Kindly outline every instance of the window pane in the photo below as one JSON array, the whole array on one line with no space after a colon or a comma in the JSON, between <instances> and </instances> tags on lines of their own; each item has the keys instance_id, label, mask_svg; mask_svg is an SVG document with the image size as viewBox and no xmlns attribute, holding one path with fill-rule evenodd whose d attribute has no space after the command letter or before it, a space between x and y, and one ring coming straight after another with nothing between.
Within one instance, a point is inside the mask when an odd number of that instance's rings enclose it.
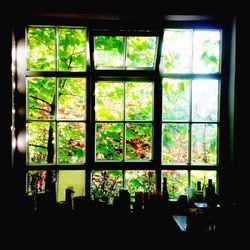
<instances>
[{"instance_id":1,"label":"window pane","mask_svg":"<svg viewBox=\"0 0 250 250\"><path fill-rule=\"evenodd\" d=\"M193 124L192 127L192 163L212 164L216 164L217 162L217 125L215 124Z\"/></svg>"},{"instance_id":2,"label":"window pane","mask_svg":"<svg viewBox=\"0 0 250 250\"><path fill-rule=\"evenodd\" d=\"M94 54L95 66L97 68L109 68L124 67L124 37L120 36L95 36L95 41L94 39L95 45L95 50Z\"/></svg>"},{"instance_id":3,"label":"window pane","mask_svg":"<svg viewBox=\"0 0 250 250\"><path fill-rule=\"evenodd\" d=\"M162 116L163 120L175 120L173 121L181 120L185 120L185 121L189 120L189 91L190 87L189 80L185 80L177 79L176 80L164 78L163 81L163 112Z\"/></svg>"},{"instance_id":4,"label":"window pane","mask_svg":"<svg viewBox=\"0 0 250 250\"><path fill-rule=\"evenodd\" d=\"M123 160L123 126L125 125L118 123L97 123L96 126L96 160L115 160L119 161Z\"/></svg>"},{"instance_id":5,"label":"window pane","mask_svg":"<svg viewBox=\"0 0 250 250\"><path fill-rule=\"evenodd\" d=\"M186 124L163 124L163 128L162 149L162 163L165 164L172 164L170 163L180 164L187 163L188 161L188 125Z\"/></svg>"},{"instance_id":6,"label":"window pane","mask_svg":"<svg viewBox=\"0 0 250 250\"><path fill-rule=\"evenodd\" d=\"M84 29L63 28L59 28L58 31L59 35L58 48L59 62L58 60L59 70L62 71L86 71L86 30Z\"/></svg>"},{"instance_id":7,"label":"window pane","mask_svg":"<svg viewBox=\"0 0 250 250\"><path fill-rule=\"evenodd\" d=\"M216 80L193 80L192 85L192 119L195 121L217 121L218 119L218 81Z\"/></svg>"},{"instance_id":8,"label":"window pane","mask_svg":"<svg viewBox=\"0 0 250 250\"><path fill-rule=\"evenodd\" d=\"M32 122L27 124L28 134L28 164L38 164L55 163L55 123L53 122Z\"/></svg>"},{"instance_id":9,"label":"window pane","mask_svg":"<svg viewBox=\"0 0 250 250\"><path fill-rule=\"evenodd\" d=\"M112 203L113 198L119 195L119 191L123 186L122 181L123 183L123 176L122 171L116 170L104 170L102 171L93 171L92 173L91 194L92 194L94 198L107 197L109 198L109 202Z\"/></svg>"},{"instance_id":10,"label":"window pane","mask_svg":"<svg viewBox=\"0 0 250 250\"><path fill-rule=\"evenodd\" d=\"M152 192L156 191L156 176L155 171L148 170L150 171L142 170L134 170L130 171L126 171L125 173L126 187L132 197L133 196L135 195L135 192Z\"/></svg>"},{"instance_id":11,"label":"window pane","mask_svg":"<svg viewBox=\"0 0 250 250\"><path fill-rule=\"evenodd\" d=\"M29 77L28 79L27 77L28 91L28 119L54 119L55 117L55 103L56 85L55 78L35 77Z\"/></svg>"},{"instance_id":12,"label":"window pane","mask_svg":"<svg viewBox=\"0 0 250 250\"><path fill-rule=\"evenodd\" d=\"M165 30L164 34L163 47L162 52L163 56L162 60L163 66L163 72L168 73L189 73L190 71L191 56L192 48L192 31L190 30L174 30L168 29L170 30Z\"/></svg>"},{"instance_id":13,"label":"window pane","mask_svg":"<svg viewBox=\"0 0 250 250\"><path fill-rule=\"evenodd\" d=\"M124 118L124 104L123 106L124 100L123 94L124 90L124 83L120 82L97 82L96 84L95 95L96 102L95 107L96 116L96 120L100 121L101 120L123 120Z\"/></svg>"},{"instance_id":14,"label":"window pane","mask_svg":"<svg viewBox=\"0 0 250 250\"><path fill-rule=\"evenodd\" d=\"M55 30L54 28L42 27L29 27L28 30L28 40L27 63L27 68L30 70L55 70L56 63L55 58Z\"/></svg>"},{"instance_id":15,"label":"window pane","mask_svg":"<svg viewBox=\"0 0 250 250\"><path fill-rule=\"evenodd\" d=\"M58 118L61 119L66 119L71 120L78 119L85 120L86 118L86 79L84 78L59 78L58 81Z\"/></svg>"},{"instance_id":16,"label":"window pane","mask_svg":"<svg viewBox=\"0 0 250 250\"><path fill-rule=\"evenodd\" d=\"M191 172L191 185L194 190L198 189L197 188L197 181L200 181L201 183L201 188L205 196L205 189L208 184L208 179L212 179L213 184L215 184L215 190L217 187L217 180L216 182L217 176L217 172L215 171L210 171L212 170L207 171L193 170Z\"/></svg>"},{"instance_id":17,"label":"window pane","mask_svg":"<svg viewBox=\"0 0 250 250\"><path fill-rule=\"evenodd\" d=\"M167 187L169 195L171 199L178 199L180 195L187 195L188 191L188 172L183 170L165 170L163 171L162 172L162 185L163 183L163 177L167 177Z\"/></svg>"},{"instance_id":18,"label":"window pane","mask_svg":"<svg viewBox=\"0 0 250 250\"><path fill-rule=\"evenodd\" d=\"M154 66L155 59L156 43L156 37L136 37L132 36L134 37L128 37L127 40L127 59L126 61L127 67L133 68L140 67L148 67L153 68Z\"/></svg>"},{"instance_id":19,"label":"window pane","mask_svg":"<svg viewBox=\"0 0 250 250\"><path fill-rule=\"evenodd\" d=\"M126 126L126 160L151 160L152 158L152 124L150 123L127 123Z\"/></svg>"},{"instance_id":20,"label":"window pane","mask_svg":"<svg viewBox=\"0 0 250 250\"><path fill-rule=\"evenodd\" d=\"M198 30L200 31L194 31L194 35L193 64L193 72L196 73L216 73L220 71L220 51L221 35L220 31L214 31L208 30L204 31Z\"/></svg>"},{"instance_id":21,"label":"window pane","mask_svg":"<svg viewBox=\"0 0 250 250\"><path fill-rule=\"evenodd\" d=\"M85 196L85 171L83 170L67 170L63 171L58 171L57 191L57 202L65 201L66 199L66 189L72 189L74 192L74 197L81 196Z\"/></svg>"},{"instance_id":22,"label":"window pane","mask_svg":"<svg viewBox=\"0 0 250 250\"><path fill-rule=\"evenodd\" d=\"M151 82L127 82L126 85L126 120L148 120L152 121L153 115L153 83Z\"/></svg>"},{"instance_id":23,"label":"window pane","mask_svg":"<svg viewBox=\"0 0 250 250\"><path fill-rule=\"evenodd\" d=\"M58 160L60 164L83 164L85 161L85 153L86 147L85 149L86 128L85 123L77 122L62 122L58 123Z\"/></svg>"},{"instance_id":24,"label":"window pane","mask_svg":"<svg viewBox=\"0 0 250 250\"><path fill-rule=\"evenodd\" d=\"M41 193L45 193L46 189L52 184L56 182L56 171L37 170L33 170L35 171L28 171L27 174L27 183L28 185L27 190L27 194L32 196L33 192Z\"/></svg>"}]
</instances>

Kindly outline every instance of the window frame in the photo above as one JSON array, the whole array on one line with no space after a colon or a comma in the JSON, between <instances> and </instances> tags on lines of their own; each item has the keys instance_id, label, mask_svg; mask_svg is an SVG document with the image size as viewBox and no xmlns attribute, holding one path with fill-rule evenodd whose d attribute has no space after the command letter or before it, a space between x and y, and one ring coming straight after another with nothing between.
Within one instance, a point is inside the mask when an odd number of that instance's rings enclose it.
<instances>
[{"instance_id":1,"label":"window frame","mask_svg":"<svg viewBox=\"0 0 250 250\"><path fill-rule=\"evenodd\" d=\"M153 27L151 35L158 34L158 48L156 57L155 68L152 70L119 70L95 69L93 54L94 50L94 43L88 42L97 34L123 34L130 35L141 34L130 30L143 29L147 30L151 26L146 24L135 26L129 22L125 22L118 25L123 31L113 31L112 25L108 22L103 24L93 21L77 21L75 26L75 21L68 23L66 19L61 21L50 26L67 27L87 27L87 43L86 50L87 56L86 65L87 63L86 72L39 72L26 70L26 64L24 60L18 59L16 63L17 68L16 75L16 86L14 89L14 108L18 110L18 104L21 103L21 107L25 107L23 99L23 94L18 85L27 77L35 76L74 77L86 77L87 94L86 101L87 106L86 115L86 134L86 144L89 148L86 152L86 163L82 166L53 166L26 166L23 160L26 157L24 153L17 150L13 150L13 168L20 170L25 174L26 171L39 169L48 170L85 170L86 182L86 195L90 195L91 181L91 170L113 170L115 169L124 171L129 170L155 170L157 178L157 190L161 191L161 170L188 170L188 183L190 183L191 170L217 170L217 189L220 193L220 174L229 161L227 154L229 149L226 143L228 139L224 140L223 138L228 138L228 117L222 113L227 112L228 88L229 74L229 57L227 53L230 49L230 45L227 44L230 39L230 30L227 23L210 21L163 21L157 28ZM221 48L221 73L217 74L175 74L174 77L187 79L200 78L209 78L211 77L220 81L221 88L219 90L220 102L218 102L218 116L220 125L218 129L218 165L189 165L185 166L181 165L166 165L161 163L161 154L156 154L161 151L161 133L158 132L163 123L161 119L162 107L162 79L165 77L173 77L174 74L165 74L160 71L161 48L162 48L164 28L184 29L222 29L222 34L221 39L222 43ZM108 79L115 80L130 81L134 79L142 81L146 79L154 82L154 117L153 121L154 127L152 153L153 162L96 162L94 155L87 152L95 152L95 128L94 101L94 87L96 81ZM17 57L20 56L20 48L23 48L23 44L18 44L18 41L22 40L27 33L23 30L25 24L15 26L14 34L15 36L14 40L17 48ZM24 129L25 119L19 114L15 113L15 117L14 121L16 137ZM29 25L49 26L50 21L41 22L35 19ZM128 31L124 31L124 27L129 27ZM145 35L149 35L146 31ZM23 190L27 189L24 186ZM99 28L102 28L100 32Z\"/></svg>"}]
</instances>

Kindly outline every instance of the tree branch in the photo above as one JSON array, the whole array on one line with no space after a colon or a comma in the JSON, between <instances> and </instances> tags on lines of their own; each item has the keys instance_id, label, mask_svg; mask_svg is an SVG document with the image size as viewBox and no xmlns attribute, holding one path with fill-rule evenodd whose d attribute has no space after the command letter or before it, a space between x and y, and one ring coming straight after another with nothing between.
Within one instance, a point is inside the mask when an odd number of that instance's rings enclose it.
<instances>
[{"instance_id":1,"label":"tree branch","mask_svg":"<svg viewBox=\"0 0 250 250\"><path fill-rule=\"evenodd\" d=\"M39 145L34 144L30 144L29 142L29 146L37 147L46 149L47 151L47 147Z\"/></svg>"},{"instance_id":2,"label":"tree branch","mask_svg":"<svg viewBox=\"0 0 250 250\"><path fill-rule=\"evenodd\" d=\"M35 99L38 100L39 100L49 105L50 106L52 106L50 103L38 97L31 95L30 96L30 97Z\"/></svg>"}]
</instances>

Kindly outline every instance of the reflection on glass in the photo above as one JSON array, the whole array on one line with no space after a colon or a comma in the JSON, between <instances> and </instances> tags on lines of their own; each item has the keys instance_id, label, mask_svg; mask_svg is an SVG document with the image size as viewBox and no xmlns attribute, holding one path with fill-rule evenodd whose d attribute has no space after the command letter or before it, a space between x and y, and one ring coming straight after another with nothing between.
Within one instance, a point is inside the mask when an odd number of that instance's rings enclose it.
<instances>
[{"instance_id":1,"label":"reflection on glass","mask_svg":"<svg viewBox=\"0 0 250 250\"><path fill-rule=\"evenodd\" d=\"M120 36L95 36L94 40L95 44L94 58L95 62L95 67L98 68L117 68L124 67L124 37Z\"/></svg>"},{"instance_id":2,"label":"reflection on glass","mask_svg":"<svg viewBox=\"0 0 250 250\"><path fill-rule=\"evenodd\" d=\"M193 72L196 73L218 73L220 69L220 51L221 35L220 31L216 30L212 31L213 30L195 30L194 32L193 43L194 43L193 48Z\"/></svg>"},{"instance_id":3,"label":"reflection on glass","mask_svg":"<svg viewBox=\"0 0 250 250\"><path fill-rule=\"evenodd\" d=\"M126 120L148 120L152 121L153 115L153 83L151 82L126 82Z\"/></svg>"},{"instance_id":4,"label":"reflection on glass","mask_svg":"<svg viewBox=\"0 0 250 250\"><path fill-rule=\"evenodd\" d=\"M151 160L152 156L152 124L150 123L127 123L126 126L126 160Z\"/></svg>"},{"instance_id":5,"label":"reflection on glass","mask_svg":"<svg viewBox=\"0 0 250 250\"><path fill-rule=\"evenodd\" d=\"M186 124L163 124L163 128L162 147L162 163L167 164L175 163L176 164L183 164L188 162L188 125Z\"/></svg>"},{"instance_id":6,"label":"reflection on glass","mask_svg":"<svg viewBox=\"0 0 250 250\"><path fill-rule=\"evenodd\" d=\"M27 144L28 150L28 164L38 164L55 163L55 140L54 142L55 134L55 123L53 122L31 122L27 124L28 136L28 140Z\"/></svg>"},{"instance_id":7,"label":"reflection on glass","mask_svg":"<svg viewBox=\"0 0 250 250\"><path fill-rule=\"evenodd\" d=\"M27 47L28 45L27 56L27 66L28 70L49 70L47 71L55 70L56 65L55 54L56 49L55 46L55 30L54 28L42 27L29 27L28 30L28 42Z\"/></svg>"},{"instance_id":8,"label":"reflection on glass","mask_svg":"<svg viewBox=\"0 0 250 250\"><path fill-rule=\"evenodd\" d=\"M215 124L193 124L192 127L192 163L199 164L216 164L217 162L217 125Z\"/></svg>"},{"instance_id":9,"label":"reflection on glass","mask_svg":"<svg viewBox=\"0 0 250 250\"><path fill-rule=\"evenodd\" d=\"M135 192L152 192L156 191L156 176L155 171L147 170L149 171L143 170L133 170L129 171L126 171L125 173L126 187L128 190L131 196L135 196Z\"/></svg>"},{"instance_id":10,"label":"reflection on glass","mask_svg":"<svg viewBox=\"0 0 250 250\"><path fill-rule=\"evenodd\" d=\"M153 68L154 66L155 59L156 43L156 37L142 37L132 36L127 38L127 58L126 63L128 68L133 68L140 67L138 68L144 67Z\"/></svg>"},{"instance_id":11,"label":"reflection on glass","mask_svg":"<svg viewBox=\"0 0 250 250\"><path fill-rule=\"evenodd\" d=\"M165 73L189 73L190 71L191 58L192 46L192 32L191 30L179 29L167 29L164 33L163 47L162 49L163 59L162 57L163 71Z\"/></svg>"},{"instance_id":12,"label":"reflection on glass","mask_svg":"<svg viewBox=\"0 0 250 250\"><path fill-rule=\"evenodd\" d=\"M187 195L188 181L188 172L184 170L163 170L162 173L162 185L163 183L163 178L166 177L167 177L167 188L169 193L169 197L173 199L178 199L180 195Z\"/></svg>"},{"instance_id":13,"label":"reflection on glass","mask_svg":"<svg viewBox=\"0 0 250 250\"><path fill-rule=\"evenodd\" d=\"M58 123L58 160L60 164L83 164L85 161L85 148L86 128L85 123L79 122L62 122Z\"/></svg>"},{"instance_id":14,"label":"reflection on glass","mask_svg":"<svg viewBox=\"0 0 250 250\"><path fill-rule=\"evenodd\" d=\"M74 120L78 119L79 120L85 120L86 118L86 79L84 78L59 78L58 81L58 119Z\"/></svg>"},{"instance_id":15,"label":"reflection on glass","mask_svg":"<svg viewBox=\"0 0 250 250\"><path fill-rule=\"evenodd\" d=\"M174 121L183 120L187 121L189 118L189 88L190 88L189 84L189 80L173 79L164 78L163 81L163 111L162 116L163 120L172 120Z\"/></svg>"},{"instance_id":16,"label":"reflection on glass","mask_svg":"<svg viewBox=\"0 0 250 250\"><path fill-rule=\"evenodd\" d=\"M124 83L120 82L96 82L95 97L96 102L95 106L96 120L100 121L101 120L123 120L124 116L124 109L123 105L124 101L123 95L124 89Z\"/></svg>"},{"instance_id":17,"label":"reflection on glass","mask_svg":"<svg viewBox=\"0 0 250 250\"><path fill-rule=\"evenodd\" d=\"M96 126L96 160L123 160L123 126L125 125L118 123L97 123Z\"/></svg>"},{"instance_id":18,"label":"reflection on glass","mask_svg":"<svg viewBox=\"0 0 250 250\"><path fill-rule=\"evenodd\" d=\"M60 72L61 71L86 71L86 31L85 29L67 28L59 28L58 31L58 35L59 39L58 44L58 55L59 59L58 63Z\"/></svg>"},{"instance_id":19,"label":"reflection on glass","mask_svg":"<svg viewBox=\"0 0 250 250\"><path fill-rule=\"evenodd\" d=\"M192 83L192 119L195 121L217 121L218 117L218 81L216 80L193 80Z\"/></svg>"},{"instance_id":20,"label":"reflection on glass","mask_svg":"<svg viewBox=\"0 0 250 250\"><path fill-rule=\"evenodd\" d=\"M85 171L83 170L61 170L59 171L58 172L57 191L57 202L61 202L66 200L66 189L72 189L74 193L73 194L74 197L81 196L85 196Z\"/></svg>"},{"instance_id":21,"label":"reflection on glass","mask_svg":"<svg viewBox=\"0 0 250 250\"><path fill-rule=\"evenodd\" d=\"M119 191L123 186L122 182L123 180L122 171L116 170L103 170L101 171L94 171L92 172L91 193L92 194L94 199L96 198L107 197L111 200L115 197L119 195Z\"/></svg>"},{"instance_id":22,"label":"reflection on glass","mask_svg":"<svg viewBox=\"0 0 250 250\"><path fill-rule=\"evenodd\" d=\"M55 117L55 111L53 107L55 106L55 102L56 86L55 78L37 77L29 77L28 79L27 77L28 93L28 119L54 119Z\"/></svg>"}]
</instances>

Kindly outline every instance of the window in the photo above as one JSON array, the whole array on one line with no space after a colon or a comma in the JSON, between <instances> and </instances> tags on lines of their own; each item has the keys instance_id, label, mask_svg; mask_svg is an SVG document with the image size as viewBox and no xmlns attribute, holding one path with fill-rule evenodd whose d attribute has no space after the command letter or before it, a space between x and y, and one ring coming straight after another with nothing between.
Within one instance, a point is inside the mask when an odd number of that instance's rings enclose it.
<instances>
[{"instance_id":1,"label":"window","mask_svg":"<svg viewBox=\"0 0 250 250\"><path fill-rule=\"evenodd\" d=\"M166 22L157 28L126 28L118 26L114 29L100 27L94 23L83 26L55 25L29 25L23 28L26 56L18 59L16 65L23 69L20 74L25 78L25 91L16 90L14 107L18 110L18 101L25 102L25 126L15 124L17 130L25 130L26 144L22 153L17 147L16 154L24 153L25 159L21 165L26 170L26 192L30 194L36 189L43 194L50 185L55 185L57 202L65 201L65 189L72 188L75 196L90 196L94 198L107 197L111 203L121 188L127 188L132 197L137 192L146 192L161 191L163 177L167 177L170 197L177 200L180 195L188 195L188 186L195 186L197 181L201 179L203 186L207 185L208 178L212 178L218 190L219 173L223 163L220 158L223 145L220 139L221 115L221 84L226 85L223 68L224 56L223 46L225 36L223 26L205 23L191 24ZM19 65L26 65L25 69Z\"/></svg>"}]
</instances>

